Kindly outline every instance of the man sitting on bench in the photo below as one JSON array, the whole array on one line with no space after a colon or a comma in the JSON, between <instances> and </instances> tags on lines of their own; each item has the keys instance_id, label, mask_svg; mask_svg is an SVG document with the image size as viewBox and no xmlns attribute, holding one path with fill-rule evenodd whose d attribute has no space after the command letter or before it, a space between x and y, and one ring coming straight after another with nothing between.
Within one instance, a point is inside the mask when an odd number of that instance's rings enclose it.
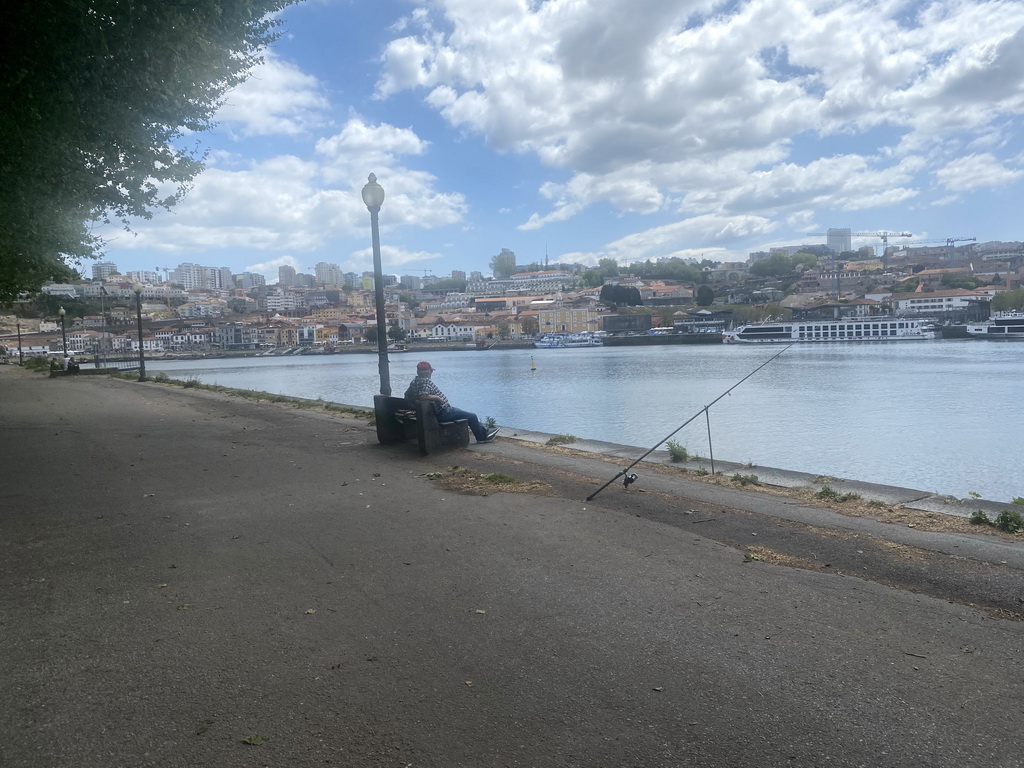
<instances>
[{"instance_id":1,"label":"man sitting on bench","mask_svg":"<svg viewBox=\"0 0 1024 768\"><path fill-rule=\"evenodd\" d=\"M431 376L434 369L428 362L424 361L417 364L417 375L410 384L404 396L410 402L420 400L433 401L437 417L439 422L447 422L465 419L479 444L493 441L498 431L496 427L488 430L481 424L476 414L453 407L442 392L431 380Z\"/></svg>"}]
</instances>

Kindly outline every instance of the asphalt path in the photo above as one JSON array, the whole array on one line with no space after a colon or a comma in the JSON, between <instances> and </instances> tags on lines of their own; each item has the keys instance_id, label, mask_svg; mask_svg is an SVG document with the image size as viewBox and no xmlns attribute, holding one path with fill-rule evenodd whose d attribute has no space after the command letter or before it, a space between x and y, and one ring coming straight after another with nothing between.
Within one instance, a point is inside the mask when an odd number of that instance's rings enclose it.
<instances>
[{"instance_id":1,"label":"asphalt path","mask_svg":"<svg viewBox=\"0 0 1024 768\"><path fill-rule=\"evenodd\" d=\"M893 542L894 528L800 507L756 492L722 489L644 473L646 489L611 487L589 503L583 500L623 463L539 449L506 436L488 445L422 459L409 446L380 447L366 422L197 391L97 377L47 378L9 366L0 368L0 759L3 768L110 768L114 766L638 766L1020 766L1024 694L1020 544L987 538L898 532L915 540ZM446 490L429 476L455 466L543 483L544 492L473 495ZM798 569L749 560L747 546L766 545L806 564Z\"/></svg>"}]
</instances>

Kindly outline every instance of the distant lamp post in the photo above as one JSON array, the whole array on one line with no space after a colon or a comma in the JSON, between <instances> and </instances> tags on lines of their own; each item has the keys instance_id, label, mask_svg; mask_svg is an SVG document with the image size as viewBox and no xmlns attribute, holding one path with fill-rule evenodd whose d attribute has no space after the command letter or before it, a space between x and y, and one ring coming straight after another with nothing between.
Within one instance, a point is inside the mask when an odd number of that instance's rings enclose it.
<instances>
[{"instance_id":1,"label":"distant lamp post","mask_svg":"<svg viewBox=\"0 0 1024 768\"><path fill-rule=\"evenodd\" d=\"M145 368L145 363L143 345L142 316L141 313L141 295L143 288L142 282L135 282L132 289L136 297L137 323L137 327L139 350L139 374L138 381L143 382L147 380Z\"/></svg>"},{"instance_id":2,"label":"distant lamp post","mask_svg":"<svg viewBox=\"0 0 1024 768\"><path fill-rule=\"evenodd\" d=\"M59 309L58 313L60 320L62 335L63 353L66 358L67 356L67 345L65 325L65 319L66 311L62 305Z\"/></svg>"},{"instance_id":3,"label":"distant lamp post","mask_svg":"<svg viewBox=\"0 0 1024 768\"><path fill-rule=\"evenodd\" d=\"M377 332L378 362L380 381L380 393L384 396L391 396L391 391L387 353L387 331L379 234L378 215L385 196L383 188L377 183L376 176L371 173L368 177L368 183L361 189L362 200L369 210L371 218L372 246L373 253Z\"/></svg>"},{"instance_id":4,"label":"distant lamp post","mask_svg":"<svg viewBox=\"0 0 1024 768\"><path fill-rule=\"evenodd\" d=\"M24 356L23 351L21 331L20 324L20 316L16 316L16 322L18 343L19 355L19 366L24 366Z\"/></svg>"}]
</instances>

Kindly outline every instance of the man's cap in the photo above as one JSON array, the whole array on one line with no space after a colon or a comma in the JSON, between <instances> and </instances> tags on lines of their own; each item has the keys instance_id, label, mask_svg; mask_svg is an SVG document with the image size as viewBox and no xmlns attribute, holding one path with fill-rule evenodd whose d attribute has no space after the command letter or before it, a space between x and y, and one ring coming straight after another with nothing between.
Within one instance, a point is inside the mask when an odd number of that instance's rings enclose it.
<instances>
[{"instance_id":1,"label":"man's cap","mask_svg":"<svg viewBox=\"0 0 1024 768\"><path fill-rule=\"evenodd\" d=\"M422 361L417 364L417 372L430 371L434 370L430 364L430 362Z\"/></svg>"}]
</instances>

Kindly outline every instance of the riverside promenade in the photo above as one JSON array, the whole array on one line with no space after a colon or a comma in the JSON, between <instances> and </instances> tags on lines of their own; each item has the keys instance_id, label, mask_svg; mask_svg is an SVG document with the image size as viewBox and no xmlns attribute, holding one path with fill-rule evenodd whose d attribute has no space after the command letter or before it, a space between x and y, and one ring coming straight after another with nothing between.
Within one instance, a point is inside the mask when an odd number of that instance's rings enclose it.
<instances>
[{"instance_id":1,"label":"riverside promenade","mask_svg":"<svg viewBox=\"0 0 1024 768\"><path fill-rule=\"evenodd\" d=\"M844 515L793 497L705 483L656 466L638 467L639 480L627 489L617 482L589 502L584 499L626 465L626 446L602 451L554 450L507 427L495 443L423 458L410 446L379 446L367 420L188 389L95 376L52 378L0 365L0 764L5 768L342 766L391 768L656 766L1006 767L1024 766L1019 735L1024 705L1024 541L1003 536L923 530L928 526Z\"/></svg>"}]
</instances>

